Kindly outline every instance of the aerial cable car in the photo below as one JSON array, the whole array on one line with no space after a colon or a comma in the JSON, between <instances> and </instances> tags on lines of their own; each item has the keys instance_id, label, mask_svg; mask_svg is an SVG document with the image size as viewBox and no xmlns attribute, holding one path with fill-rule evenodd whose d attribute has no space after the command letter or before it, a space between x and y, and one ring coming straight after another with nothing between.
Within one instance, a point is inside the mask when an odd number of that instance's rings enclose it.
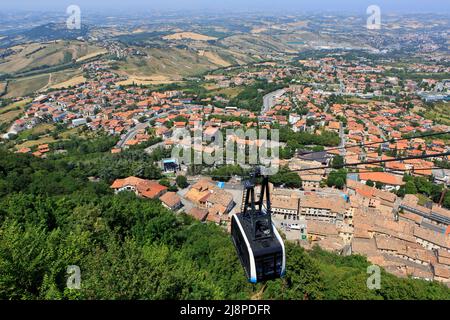
<instances>
[{"instance_id":1,"label":"aerial cable car","mask_svg":"<svg viewBox=\"0 0 450 320\"><path fill-rule=\"evenodd\" d=\"M242 213L232 215L231 222L231 229L232 239L238 255L247 277L251 283L256 283L283 277L286 271L286 260L284 242L272 222L271 215L270 193L269 186L269 179L267 175L262 176L262 181L259 199L256 202L255 195L255 188L256 178L261 177L261 172L258 167L253 173L249 180L244 181L244 188Z\"/></svg>"}]
</instances>

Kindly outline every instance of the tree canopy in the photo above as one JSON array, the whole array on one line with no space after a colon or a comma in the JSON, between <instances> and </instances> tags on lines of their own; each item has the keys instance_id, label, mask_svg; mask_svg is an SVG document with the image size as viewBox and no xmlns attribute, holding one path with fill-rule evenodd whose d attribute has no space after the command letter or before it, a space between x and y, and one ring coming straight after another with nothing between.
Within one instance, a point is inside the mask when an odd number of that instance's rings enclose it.
<instances>
[{"instance_id":1,"label":"tree canopy","mask_svg":"<svg viewBox=\"0 0 450 320\"><path fill-rule=\"evenodd\" d=\"M342 257L316 248L310 254L295 244L286 243L287 273L286 278L255 285L248 283L230 238L224 229L214 224L202 224L183 214L176 214L164 208L159 201L138 198L135 194L126 192L115 195L109 187L111 178L128 174L143 164L142 155L132 152L114 158L109 154L98 153L96 148L82 152L69 151L67 155L42 160L29 155L14 154L0 149L0 299L249 299L259 292L263 292L262 298L270 299L448 299L450 290L440 283L398 278L383 272L382 289L371 291L365 286L367 259L359 256ZM67 267L71 265L78 265L81 271L81 290L67 289ZM124 160L131 169L124 165L121 173L113 164ZM99 182L92 182L87 178L95 173L102 177ZM86 157L88 151L93 152Z\"/></svg>"}]
</instances>

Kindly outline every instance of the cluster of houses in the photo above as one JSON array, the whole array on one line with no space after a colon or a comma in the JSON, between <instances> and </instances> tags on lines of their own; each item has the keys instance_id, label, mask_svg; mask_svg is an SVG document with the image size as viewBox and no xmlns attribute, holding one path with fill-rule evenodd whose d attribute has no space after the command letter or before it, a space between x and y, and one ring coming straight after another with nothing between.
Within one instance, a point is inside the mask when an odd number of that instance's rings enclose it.
<instances>
[{"instance_id":1,"label":"cluster of houses","mask_svg":"<svg viewBox=\"0 0 450 320\"><path fill-rule=\"evenodd\" d=\"M338 154L348 164L374 160L393 160L400 156L432 155L449 151L448 142L438 137L402 139L406 133L419 135L431 132L449 132L450 126L435 123L417 114L414 110L423 106L423 99L417 91L438 90L442 94L448 93L448 82L427 82L426 86L411 80L402 80L384 75L386 67L329 57L299 61L310 84L293 81L273 97L269 107L258 113L228 105L228 100L220 96L204 99L201 104L194 103L193 98L175 90L159 92L135 86L124 88L116 84L124 78L112 72L102 62L87 63L82 70L89 76L85 83L67 89L57 90L36 98L27 108L23 117L14 122L8 133L17 134L43 123L62 123L74 128L82 126L94 131L99 130L120 137L120 143L110 151L115 153L157 137L161 138L163 147L169 149L184 142L175 135L176 129L200 130L210 143L202 143L197 151L211 154L218 150L212 143L219 132L228 128L272 128L276 125L289 128L294 132L308 132L313 133L334 132L340 137L342 149L326 148L320 152L297 151L292 159L280 160L280 165L287 165L291 170L310 169L299 173L304 190L272 188L272 209L275 221L286 233L288 239L295 240L307 247L317 244L326 249L346 254L351 253L363 254L371 261L400 276L409 276L450 283L450 211L436 205L422 206L415 196L409 195L400 200L394 193L404 185L403 177L405 173L418 176L432 177L436 183L450 184L450 171L445 169L436 169L433 159L416 159L358 166L359 171L348 176L344 191L324 187L324 182L331 170L318 168L327 164ZM116 193L127 191L147 199L159 199L166 208L175 211L183 210L196 219L229 227L230 214L239 210L242 199L210 180L202 178L191 185L184 195L170 191L158 182L134 177L115 180L111 187ZM291 76L295 70L272 63L263 63L231 75L207 75L204 80L216 83L219 88L251 84L260 78L271 82ZM17 151L45 158L52 147L43 143L34 150L23 148ZM264 145L263 139L246 140L232 135L231 140L239 145ZM338 89L338 95L353 96L355 102L342 103L330 102L330 98ZM408 101L392 102L388 97L394 93L402 92L411 96ZM301 236L292 239L291 231L297 231ZM218 101L226 105L220 108L211 104ZM383 94L389 99L369 99ZM415 68L429 68L418 64Z\"/></svg>"},{"instance_id":2,"label":"cluster of houses","mask_svg":"<svg viewBox=\"0 0 450 320\"><path fill-rule=\"evenodd\" d=\"M204 212L203 218L199 220L205 221L205 220L214 222L217 224L227 224L230 220L230 216L229 214L236 204L232 194L222 189L212 182L206 179L202 179L191 186L188 192L186 193L185 198L186 199L194 204L194 207L188 213L194 217L198 216L199 212Z\"/></svg>"},{"instance_id":3,"label":"cluster of houses","mask_svg":"<svg viewBox=\"0 0 450 320\"><path fill-rule=\"evenodd\" d=\"M190 202L189 208L184 208L187 212L186 213L201 221L208 221L213 222L219 225L227 225L230 219L229 214L236 204L232 194L222 189L208 179L202 179L192 185L182 199L176 192L168 192L168 188L162 185L157 181L148 180L135 177L130 177L122 179L116 179L110 187L117 193L125 191L134 193L138 196L147 199L159 199L164 207L174 211L178 211L184 207L183 200Z\"/></svg>"},{"instance_id":4,"label":"cluster of houses","mask_svg":"<svg viewBox=\"0 0 450 320\"><path fill-rule=\"evenodd\" d=\"M399 276L409 276L422 279L442 281L450 286L450 211L435 204L429 207L419 205L417 196L407 195L404 199L400 199L393 193L375 188L353 180L348 180L346 189L341 193L326 193L325 188L317 192L302 192L295 190L283 190L273 189L272 194L272 208L275 222L286 234L288 240L292 240L309 249L317 244L324 249L346 255L351 253L364 255L372 262Z\"/></svg>"},{"instance_id":5,"label":"cluster of houses","mask_svg":"<svg viewBox=\"0 0 450 320\"><path fill-rule=\"evenodd\" d=\"M23 147L16 151L16 153L25 154L31 154L36 157L41 158L46 158L47 154L51 151L50 150L49 144L43 144L37 146L35 151L33 152L31 148L27 147Z\"/></svg>"},{"instance_id":6,"label":"cluster of houses","mask_svg":"<svg viewBox=\"0 0 450 320\"><path fill-rule=\"evenodd\" d=\"M251 66L234 66L223 69L224 73L222 74L210 74L203 77L205 81L214 83L220 88L226 88L236 86L251 85L257 80L265 80L270 83L274 82L280 79L284 79L292 75L295 71L293 67L289 66L281 66L274 62L263 62L254 64ZM234 71L237 69L242 70L236 74Z\"/></svg>"},{"instance_id":7,"label":"cluster of houses","mask_svg":"<svg viewBox=\"0 0 450 320\"><path fill-rule=\"evenodd\" d=\"M436 183L450 183L450 170L437 170L432 158L397 161L390 161L398 157L411 157L444 153L449 150L448 143L439 136L425 137L432 133L446 133L450 131L450 126L442 124L426 119L417 113L424 104L420 97L413 92L409 93L411 97L408 101L392 102L387 99L367 99L363 102L353 103L329 103L330 94L335 92L318 87L313 83L307 84L292 84L276 97L270 109L263 112L262 116L266 122L286 126L295 132L307 132L319 134L325 131L334 132L339 135L343 149L337 150L333 148L315 153L307 152L305 156L299 154L297 159L327 163L332 155L341 155L347 164L380 160L389 160L384 165L377 164L358 166L359 169L368 170L378 169L385 172L377 172L361 173L358 180L379 183L387 190L397 190L403 185L402 177L405 173L433 178ZM361 77L373 77L377 80L372 83L382 84L386 82L382 73L384 67L354 66L344 61L333 58L301 61L305 66L315 71L312 80L322 83L336 83L336 76L343 85L348 85L347 80L356 75L364 75ZM319 172L315 177L310 173L303 177L311 187L316 188L327 172ZM403 138L410 134L423 137L408 139ZM362 80L366 85L368 80Z\"/></svg>"},{"instance_id":8,"label":"cluster of houses","mask_svg":"<svg viewBox=\"0 0 450 320\"><path fill-rule=\"evenodd\" d=\"M183 207L180 197L174 192L168 192L168 188L160 184L156 181L149 180L143 179L136 177L129 177L122 179L116 179L110 187L117 193L125 191L135 193L137 196L148 199L159 199L165 207L171 210L176 211Z\"/></svg>"},{"instance_id":9,"label":"cluster of houses","mask_svg":"<svg viewBox=\"0 0 450 320\"><path fill-rule=\"evenodd\" d=\"M367 256L369 261L384 267L388 271L401 276L410 276L423 279L441 281L450 286L450 226L450 211L434 205L433 208L426 208L417 204L417 197L408 194L401 202L400 206L394 211L398 212L393 216L390 211L377 210L377 205L373 204L369 207L362 207L357 211L353 218L354 233L351 245L352 252Z\"/></svg>"}]
</instances>

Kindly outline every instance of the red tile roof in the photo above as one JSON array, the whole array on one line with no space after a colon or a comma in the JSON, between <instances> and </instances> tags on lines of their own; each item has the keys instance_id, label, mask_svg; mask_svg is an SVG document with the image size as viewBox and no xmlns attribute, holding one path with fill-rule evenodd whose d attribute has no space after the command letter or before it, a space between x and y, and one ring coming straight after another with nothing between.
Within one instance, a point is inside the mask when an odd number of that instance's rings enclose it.
<instances>
[{"instance_id":1,"label":"red tile roof","mask_svg":"<svg viewBox=\"0 0 450 320\"><path fill-rule=\"evenodd\" d=\"M384 172L371 172L367 173L360 173L359 175L360 179L366 181L370 180L374 182L379 182L384 184L393 185L398 185L396 186L404 185L404 182L402 181L402 177L388 173Z\"/></svg>"},{"instance_id":2,"label":"red tile roof","mask_svg":"<svg viewBox=\"0 0 450 320\"><path fill-rule=\"evenodd\" d=\"M172 208L173 207L177 206L181 201L180 197L174 192L167 192L159 198L161 202L162 202L167 205L167 206Z\"/></svg>"}]
</instances>

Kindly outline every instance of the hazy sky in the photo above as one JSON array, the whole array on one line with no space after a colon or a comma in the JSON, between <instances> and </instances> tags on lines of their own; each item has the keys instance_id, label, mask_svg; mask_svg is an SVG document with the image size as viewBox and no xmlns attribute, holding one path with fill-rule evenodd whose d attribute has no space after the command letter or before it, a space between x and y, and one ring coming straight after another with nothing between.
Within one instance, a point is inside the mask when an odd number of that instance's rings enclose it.
<instances>
[{"instance_id":1,"label":"hazy sky","mask_svg":"<svg viewBox=\"0 0 450 320\"><path fill-rule=\"evenodd\" d=\"M106 12L119 10L130 9L142 10L146 9L151 10L206 10L219 11L223 10L232 11L298 11L346 11L359 12L364 11L369 5L374 4L379 5L382 11L387 12L441 12L450 13L450 0L68 0L1 0L0 5L0 11L6 12L10 10L16 10L20 9L29 10L52 11L64 10L69 4L76 4L88 11L93 10L101 10Z\"/></svg>"}]
</instances>

